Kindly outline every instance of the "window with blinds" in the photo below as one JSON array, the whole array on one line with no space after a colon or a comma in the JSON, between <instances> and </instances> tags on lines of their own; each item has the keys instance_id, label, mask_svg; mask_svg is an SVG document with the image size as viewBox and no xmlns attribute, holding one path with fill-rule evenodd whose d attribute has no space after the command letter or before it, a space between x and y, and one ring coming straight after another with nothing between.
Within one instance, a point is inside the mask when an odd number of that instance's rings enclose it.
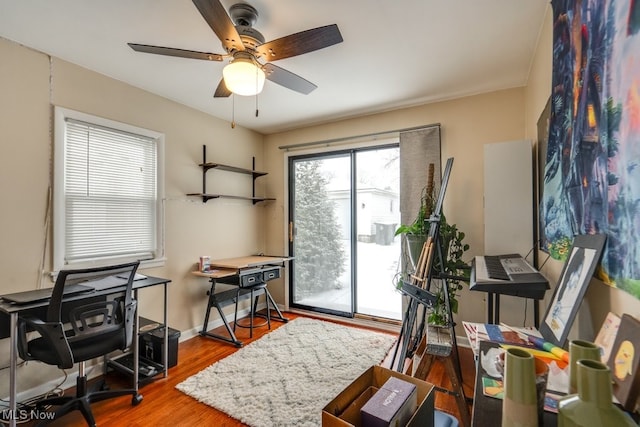
<instances>
[{"instance_id":1,"label":"window with blinds","mask_svg":"<svg viewBox=\"0 0 640 427\"><path fill-rule=\"evenodd\" d=\"M130 260L155 260L162 254L160 205L158 167L161 136L153 132L84 115L64 110L56 120L57 130L62 125L61 141L56 138L56 172L54 212L58 233L54 233L54 253L56 269L91 264L105 264Z\"/></svg>"}]
</instances>

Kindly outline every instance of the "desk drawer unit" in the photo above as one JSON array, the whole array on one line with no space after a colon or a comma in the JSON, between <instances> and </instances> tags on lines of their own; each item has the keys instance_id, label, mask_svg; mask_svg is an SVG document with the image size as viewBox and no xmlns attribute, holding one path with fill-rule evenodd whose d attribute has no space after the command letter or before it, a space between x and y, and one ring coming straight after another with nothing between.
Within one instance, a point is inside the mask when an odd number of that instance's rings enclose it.
<instances>
[{"instance_id":1,"label":"desk drawer unit","mask_svg":"<svg viewBox=\"0 0 640 427\"><path fill-rule=\"evenodd\" d=\"M280 271L281 267L277 266L272 266L274 267L269 267L257 269L249 269L240 271L238 277L238 286L243 287L251 287L280 277Z\"/></svg>"},{"instance_id":2,"label":"desk drawer unit","mask_svg":"<svg viewBox=\"0 0 640 427\"><path fill-rule=\"evenodd\" d=\"M281 267L275 266L277 267L268 267L264 269L263 270L263 281L266 282L280 277Z\"/></svg>"},{"instance_id":3,"label":"desk drawer unit","mask_svg":"<svg viewBox=\"0 0 640 427\"><path fill-rule=\"evenodd\" d=\"M262 277L262 269L252 269L250 270L241 270L239 273L239 287L251 287L263 282Z\"/></svg>"}]
</instances>

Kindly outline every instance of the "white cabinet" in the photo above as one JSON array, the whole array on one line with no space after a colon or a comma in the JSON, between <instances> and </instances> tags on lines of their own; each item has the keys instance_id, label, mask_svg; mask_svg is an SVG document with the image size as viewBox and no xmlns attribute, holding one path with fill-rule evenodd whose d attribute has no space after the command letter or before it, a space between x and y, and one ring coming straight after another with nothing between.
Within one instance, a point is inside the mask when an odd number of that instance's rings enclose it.
<instances>
[{"instance_id":1,"label":"white cabinet","mask_svg":"<svg viewBox=\"0 0 640 427\"><path fill-rule=\"evenodd\" d=\"M486 255L518 253L525 257L534 245L533 170L533 154L531 141L514 141L510 142L484 144L484 250ZM530 255L527 260L532 264L532 259Z\"/></svg>"}]
</instances>

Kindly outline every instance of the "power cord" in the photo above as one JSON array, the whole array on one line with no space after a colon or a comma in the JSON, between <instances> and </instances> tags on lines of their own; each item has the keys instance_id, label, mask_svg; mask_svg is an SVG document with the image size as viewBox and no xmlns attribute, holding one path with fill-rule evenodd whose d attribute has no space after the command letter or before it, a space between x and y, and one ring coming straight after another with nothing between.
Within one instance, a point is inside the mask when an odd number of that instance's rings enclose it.
<instances>
[{"instance_id":1,"label":"power cord","mask_svg":"<svg viewBox=\"0 0 640 427\"><path fill-rule=\"evenodd\" d=\"M547 254L547 256L543 263L542 264L539 268L539 270L543 270L542 269L548 260L550 259L551 255L549 254Z\"/></svg>"},{"instance_id":2,"label":"power cord","mask_svg":"<svg viewBox=\"0 0 640 427\"><path fill-rule=\"evenodd\" d=\"M8 365L0 367L0 371L11 368L10 367L10 365ZM27 363L24 361L17 364L17 366L18 368L25 365ZM1 399L0 399L1 402L3 400Z\"/></svg>"},{"instance_id":3,"label":"power cord","mask_svg":"<svg viewBox=\"0 0 640 427\"><path fill-rule=\"evenodd\" d=\"M5 425L9 425L10 421L10 417L14 418L17 424L23 424L32 422L32 412L37 411L47 411L52 405L47 405L39 408L38 403L50 397L62 397L65 391L61 388L68 378L68 373L63 368L64 377L60 382L50 390L44 393L32 397L24 401L17 403L17 413L13 414L9 413L9 401L5 399L0 399L2 406L0 421L0 424Z\"/></svg>"}]
</instances>

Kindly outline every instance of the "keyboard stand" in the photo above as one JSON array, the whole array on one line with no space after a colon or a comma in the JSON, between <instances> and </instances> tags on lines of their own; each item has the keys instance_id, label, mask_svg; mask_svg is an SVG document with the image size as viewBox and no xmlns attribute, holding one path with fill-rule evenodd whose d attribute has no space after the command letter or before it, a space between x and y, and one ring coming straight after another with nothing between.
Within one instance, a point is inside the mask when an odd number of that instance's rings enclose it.
<instances>
[{"instance_id":1,"label":"keyboard stand","mask_svg":"<svg viewBox=\"0 0 640 427\"><path fill-rule=\"evenodd\" d=\"M487 295L487 322L493 324L500 324L500 293L488 292ZM534 315L534 324L535 328L539 328L540 320L540 314L539 299L532 299L533 303Z\"/></svg>"},{"instance_id":2,"label":"keyboard stand","mask_svg":"<svg viewBox=\"0 0 640 427\"><path fill-rule=\"evenodd\" d=\"M500 324L500 296L504 295L530 299L533 300L534 318L534 325L537 329L540 324L540 314L539 301L543 299L549 286L546 280L542 281L506 282L498 283L500 282L490 283L485 281L485 279L477 279L476 264L474 261L472 268L470 286L469 290L487 293L487 323L496 324ZM481 276L485 277L483 273ZM514 257L519 255L515 254Z\"/></svg>"}]
</instances>

